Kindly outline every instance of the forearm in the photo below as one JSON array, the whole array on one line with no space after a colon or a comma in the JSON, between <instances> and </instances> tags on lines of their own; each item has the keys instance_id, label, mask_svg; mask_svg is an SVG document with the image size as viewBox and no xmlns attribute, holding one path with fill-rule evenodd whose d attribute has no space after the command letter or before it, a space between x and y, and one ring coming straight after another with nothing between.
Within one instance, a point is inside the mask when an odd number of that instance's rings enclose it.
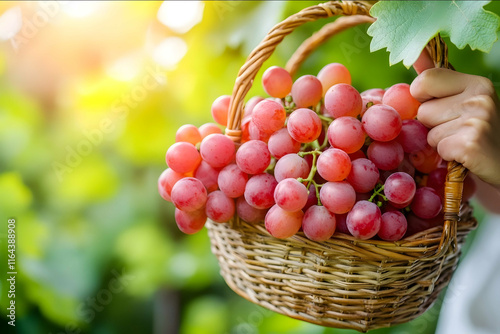
<instances>
[{"instance_id":1,"label":"forearm","mask_svg":"<svg viewBox=\"0 0 500 334\"><path fill-rule=\"evenodd\" d=\"M500 214L500 185L493 185L485 182L480 179L476 176L472 174L472 176L477 186L476 191L476 198L481 204L484 208L493 213Z\"/></svg>"}]
</instances>

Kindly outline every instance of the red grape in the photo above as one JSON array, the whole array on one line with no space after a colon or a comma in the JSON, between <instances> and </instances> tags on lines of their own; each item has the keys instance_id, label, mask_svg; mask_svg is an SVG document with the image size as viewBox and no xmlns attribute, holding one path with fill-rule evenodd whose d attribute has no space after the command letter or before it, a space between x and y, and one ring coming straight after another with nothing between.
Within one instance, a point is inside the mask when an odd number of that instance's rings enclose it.
<instances>
[{"instance_id":1,"label":"red grape","mask_svg":"<svg viewBox=\"0 0 500 334\"><path fill-rule=\"evenodd\" d=\"M351 234L358 239L366 240L372 238L379 232L381 224L381 212L377 205L368 201L358 201L353 207L351 211L347 214L346 224Z\"/></svg>"},{"instance_id":2,"label":"red grape","mask_svg":"<svg viewBox=\"0 0 500 334\"><path fill-rule=\"evenodd\" d=\"M305 185L292 178L288 178L279 182L275 189L274 194L274 199L276 204L281 208L286 211L294 212L303 209L307 202L308 196L308 191Z\"/></svg>"},{"instance_id":3,"label":"red grape","mask_svg":"<svg viewBox=\"0 0 500 334\"><path fill-rule=\"evenodd\" d=\"M252 120L255 125L260 131L265 133L270 134L280 129L284 126L286 119L286 113L284 108L281 104L274 101L267 100L263 100L256 105L253 110L252 115Z\"/></svg>"},{"instance_id":4,"label":"red grape","mask_svg":"<svg viewBox=\"0 0 500 334\"><path fill-rule=\"evenodd\" d=\"M334 148L330 148L320 154L317 160L317 170L321 177L328 181L341 181L345 179L349 174L351 170L351 162L349 156L345 152L340 149Z\"/></svg>"},{"instance_id":5,"label":"red grape","mask_svg":"<svg viewBox=\"0 0 500 334\"><path fill-rule=\"evenodd\" d=\"M378 236L382 239L388 241L396 241L401 239L405 234L407 230L407 221L405 216L401 212L395 211L390 211L382 214L381 219L381 224L380 229L378 232Z\"/></svg>"},{"instance_id":6,"label":"red grape","mask_svg":"<svg viewBox=\"0 0 500 334\"><path fill-rule=\"evenodd\" d=\"M410 202L413 198L415 194L416 190L416 184L414 179L409 175L403 172L396 172L388 177L384 185L384 193L388 200L396 204L404 204Z\"/></svg>"},{"instance_id":7,"label":"red grape","mask_svg":"<svg viewBox=\"0 0 500 334\"><path fill-rule=\"evenodd\" d=\"M227 165L233 161L235 157L235 148L234 144L231 139L224 135L220 134L210 134L202 140L200 147L200 151L202 159L215 168L223 167Z\"/></svg>"},{"instance_id":8,"label":"red grape","mask_svg":"<svg viewBox=\"0 0 500 334\"><path fill-rule=\"evenodd\" d=\"M430 219L435 217L441 212L442 206L441 198L435 190L429 187L424 187L417 189L413 199L410 206L413 213L419 217L425 219Z\"/></svg>"},{"instance_id":9,"label":"red grape","mask_svg":"<svg viewBox=\"0 0 500 334\"><path fill-rule=\"evenodd\" d=\"M331 146L342 149L347 153L353 153L361 149L365 141L365 133L363 130L361 122L356 118L349 116L345 116L334 119L328 128L328 140Z\"/></svg>"},{"instance_id":10,"label":"red grape","mask_svg":"<svg viewBox=\"0 0 500 334\"><path fill-rule=\"evenodd\" d=\"M385 142L381 142L373 141L369 146L367 152L368 157L379 169L386 170L391 170L397 168L404 159L404 153L402 148L400 144L395 141Z\"/></svg>"},{"instance_id":11,"label":"red grape","mask_svg":"<svg viewBox=\"0 0 500 334\"><path fill-rule=\"evenodd\" d=\"M215 121L219 124L223 126L227 126L228 116L229 107L231 99L231 96L227 95L225 95L218 97L213 103L211 109L212 116Z\"/></svg>"},{"instance_id":12,"label":"red grape","mask_svg":"<svg viewBox=\"0 0 500 334\"><path fill-rule=\"evenodd\" d=\"M230 164L222 169L218 175L218 184L221 191L226 195L231 198L236 198L242 196L244 193L246 184L248 180L248 175L242 171L236 164Z\"/></svg>"},{"instance_id":13,"label":"red grape","mask_svg":"<svg viewBox=\"0 0 500 334\"><path fill-rule=\"evenodd\" d=\"M321 82L315 76L311 75L304 75L296 80L293 84L291 91L291 95L294 103L299 108L315 107L321 99L323 90Z\"/></svg>"},{"instance_id":14,"label":"red grape","mask_svg":"<svg viewBox=\"0 0 500 334\"><path fill-rule=\"evenodd\" d=\"M200 142L201 142L202 138L201 134L196 126L189 124L185 124L187 125L183 125L177 130L175 138L176 143L177 142L187 142L192 144L195 145Z\"/></svg>"},{"instance_id":15,"label":"red grape","mask_svg":"<svg viewBox=\"0 0 500 334\"><path fill-rule=\"evenodd\" d=\"M348 182L344 181L338 182L328 182L324 184L321 188L320 193L320 199L322 204L331 212L337 214L347 213L352 208L355 203L356 199L356 194L352 186Z\"/></svg>"},{"instance_id":16,"label":"red grape","mask_svg":"<svg viewBox=\"0 0 500 334\"><path fill-rule=\"evenodd\" d=\"M206 188L208 192L211 192L218 189L218 181L219 170L211 166L203 160L194 173L194 177L198 179L203 183Z\"/></svg>"},{"instance_id":17,"label":"red grape","mask_svg":"<svg viewBox=\"0 0 500 334\"><path fill-rule=\"evenodd\" d=\"M323 206L313 205L306 211L303 217L302 222L302 227L303 231L307 237L311 240L316 241L325 241L331 238L335 231L336 227L336 218L334 214L330 212Z\"/></svg>"},{"instance_id":18,"label":"red grape","mask_svg":"<svg viewBox=\"0 0 500 334\"><path fill-rule=\"evenodd\" d=\"M201 162L200 154L194 145L190 143L184 142L178 142L169 147L166 153L166 162L169 167L175 171L182 174L193 172L198 166Z\"/></svg>"},{"instance_id":19,"label":"red grape","mask_svg":"<svg viewBox=\"0 0 500 334\"><path fill-rule=\"evenodd\" d=\"M238 216L244 221L250 223L256 223L264 220L267 210L263 209L257 209L248 204L243 196L237 199L236 204L236 211Z\"/></svg>"},{"instance_id":20,"label":"red grape","mask_svg":"<svg viewBox=\"0 0 500 334\"><path fill-rule=\"evenodd\" d=\"M185 177L184 175L176 172L170 168L163 171L158 180L158 190L161 196L166 200L171 202L171 191L176 182Z\"/></svg>"},{"instance_id":21,"label":"red grape","mask_svg":"<svg viewBox=\"0 0 500 334\"><path fill-rule=\"evenodd\" d=\"M305 108L299 108L292 112L289 117L287 125L288 132L293 139L301 143L307 143L312 142L318 138L321 133L322 129L322 125L321 120L317 114L313 111L309 109Z\"/></svg>"},{"instance_id":22,"label":"red grape","mask_svg":"<svg viewBox=\"0 0 500 334\"><path fill-rule=\"evenodd\" d=\"M361 193L366 193L373 190L379 179L379 172L377 168L373 162L364 158L360 158L352 161L352 166L349 174L347 180L352 186L356 192Z\"/></svg>"},{"instance_id":23,"label":"red grape","mask_svg":"<svg viewBox=\"0 0 500 334\"><path fill-rule=\"evenodd\" d=\"M275 166L274 173L275 179L279 182L287 178L307 178L310 170L309 166L305 159L296 154L288 154L283 157L279 159Z\"/></svg>"},{"instance_id":24,"label":"red grape","mask_svg":"<svg viewBox=\"0 0 500 334\"><path fill-rule=\"evenodd\" d=\"M336 84L342 83L351 85L351 77L350 73L346 67L342 64L338 63L330 63L322 68L319 72L317 77L320 81L323 89L322 94L325 95L328 89L332 86Z\"/></svg>"},{"instance_id":25,"label":"red grape","mask_svg":"<svg viewBox=\"0 0 500 334\"><path fill-rule=\"evenodd\" d=\"M411 119L415 118L417 114L420 104L410 93L410 86L405 83L398 83L387 89L383 97L382 103L390 106L394 108L400 115L402 120Z\"/></svg>"},{"instance_id":26,"label":"red grape","mask_svg":"<svg viewBox=\"0 0 500 334\"><path fill-rule=\"evenodd\" d=\"M217 190L209 194L206 203L206 207L205 212L208 218L216 222L221 223L229 221L234 216L235 212L235 204L233 199L227 196L221 191Z\"/></svg>"},{"instance_id":27,"label":"red grape","mask_svg":"<svg viewBox=\"0 0 500 334\"><path fill-rule=\"evenodd\" d=\"M172 189L171 193L171 197L172 201L177 208L181 210L186 212L195 211L203 207L207 200L207 192L205 187L201 181L195 178L191 177L186 177L176 182Z\"/></svg>"},{"instance_id":28,"label":"red grape","mask_svg":"<svg viewBox=\"0 0 500 334\"><path fill-rule=\"evenodd\" d=\"M328 89L325 95L324 102L326 115L336 118L347 116L357 117L360 113L362 108L362 98L358 91L350 85L346 84L336 84Z\"/></svg>"},{"instance_id":29,"label":"red grape","mask_svg":"<svg viewBox=\"0 0 500 334\"><path fill-rule=\"evenodd\" d=\"M272 175L265 173L262 174L254 175L248 181L245 188L244 196L247 203L255 208L260 209L266 209L270 207L275 204L274 197L274 192L277 185L278 184L276 180Z\"/></svg>"},{"instance_id":30,"label":"red grape","mask_svg":"<svg viewBox=\"0 0 500 334\"><path fill-rule=\"evenodd\" d=\"M189 212L182 211L176 208L175 211L175 217L176 223L179 229L184 233L188 234L192 234L196 233L201 230L204 226L207 219L207 217L203 208L199 210L195 211Z\"/></svg>"},{"instance_id":31,"label":"red grape","mask_svg":"<svg viewBox=\"0 0 500 334\"><path fill-rule=\"evenodd\" d=\"M304 214L302 211L292 212L286 211L282 209L277 205L275 205L270 208L265 217L265 226L267 230L273 237L281 239L285 239L291 237L296 234L299 230L302 224L302 219Z\"/></svg>"},{"instance_id":32,"label":"red grape","mask_svg":"<svg viewBox=\"0 0 500 334\"><path fill-rule=\"evenodd\" d=\"M394 139L400 134L402 123L401 118L394 108L383 104L374 105L365 112L362 118L363 129L372 140L386 142Z\"/></svg>"},{"instance_id":33,"label":"red grape","mask_svg":"<svg viewBox=\"0 0 500 334\"><path fill-rule=\"evenodd\" d=\"M293 139L288 132L288 128L282 128L276 132L271 135L268 142L268 148L272 156L279 159L287 154L294 153L298 153L300 149L301 143Z\"/></svg>"},{"instance_id":34,"label":"red grape","mask_svg":"<svg viewBox=\"0 0 500 334\"><path fill-rule=\"evenodd\" d=\"M267 94L273 97L278 98L283 98L287 96L291 91L293 83L292 78L288 71L280 67L276 66L272 66L267 69L264 73L262 79L262 85Z\"/></svg>"},{"instance_id":35,"label":"red grape","mask_svg":"<svg viewBox=\"0 0 500 334\"><path fill-rule=\"evenodd\" d=\"M241 145L236 154L236 162L239 168L244 172L248 174L259 174L264 172L269 165L271 160L271 156L266 143L262 141L258 140L251 140Z\"/></svg>"}]
</instances>

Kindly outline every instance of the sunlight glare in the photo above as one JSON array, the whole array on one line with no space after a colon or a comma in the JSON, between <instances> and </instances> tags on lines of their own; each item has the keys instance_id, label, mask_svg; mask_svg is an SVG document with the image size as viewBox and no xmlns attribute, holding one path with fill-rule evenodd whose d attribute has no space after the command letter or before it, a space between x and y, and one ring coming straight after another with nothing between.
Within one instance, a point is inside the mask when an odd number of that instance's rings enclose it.
<instances>
[{"instance_id":1,"label":"sunlight glare","mask_svg":"<svg viewBox=\"0 0 500 334\"><path fill-rule=\"evenodd\" d=\"M178 33L185 33L202 20L204 5L202 1L164 1L158 11L157 17L159 21L169 28Z\"/></svg>"},{"instance_id":2,"label":"sunlight glare","mask_svg":"<svg viewBox=\"0 0 500 334\"><path fill-rule=\"evenodd\" d=\"M186 53L188 49L187 45L184 40L178 37L169 37L165 39L154 49L152 57L153 57L154 61L166 69L174 69L178 62L183 58Z\"/></svg>"},{"instance_id":3,"label":"sunlight glare","mask_svg":"<svg viewBox=\"0 0 500 334\"><path fill-rule=\"evenodd\" d=\"M22 26L22 15L20 7L16 6L7 10L7 11L0 16L0 40L8 40L16 35L20 30Z\"/></svg>"}]
</instances>

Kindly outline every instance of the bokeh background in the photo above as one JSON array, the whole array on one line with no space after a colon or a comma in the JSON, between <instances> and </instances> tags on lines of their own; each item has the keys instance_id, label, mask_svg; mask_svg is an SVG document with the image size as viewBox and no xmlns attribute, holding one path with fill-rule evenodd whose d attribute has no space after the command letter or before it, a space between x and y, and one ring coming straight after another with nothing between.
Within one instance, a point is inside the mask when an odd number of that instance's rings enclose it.
<instances>
[{"instance_id":1,"label":"bokeh background","mask_svg":"<svg viewBox=\"0 0 500 334\"><path fill-rule=\"evenodd\" d=\"M255 306L233 293L222 280L205 229L193 236L184 236L175 226L173 205L162 200L157 191L157 178L166 167L164 157L167 147L173 143L176 129L183 124L199 125L211 121L210 107L213 100L222 94L230 94L239 68L249 53L273 25L293 13L315 3L311 1L245 1L125 2L63 1L17 2L0 2L0 319L0 333L194 333L211 334L234 333L355 333L351 331L328 329L290 319ZM400 65L388 67L388 55L384 50L370 54L365 25L340 34L324 45L305 62L299 74L315 74L329 62L341 62L351 71L354 86L360 91L377 87L383 88L399 82L411 83L416 73ZM500 45L498 41L489 54L450 46L450 60L458 70L489 77L500 90ZM17 239L16 328L7 325L6 262L7 218L15 218ZM324 20L301 27L286 39L264 66L283 65L301 42L328 21ZM440 307L444 304L442 297L426 314L410 323L371 333L434 333ZM261 71L249 95L264 94L260 84ZM485 8L500 14L500 3L493 2ZM481 220L484 213L476 202L477 215ZM472 233L466 248L475 241Z\"/></svg>"}]
</instances>

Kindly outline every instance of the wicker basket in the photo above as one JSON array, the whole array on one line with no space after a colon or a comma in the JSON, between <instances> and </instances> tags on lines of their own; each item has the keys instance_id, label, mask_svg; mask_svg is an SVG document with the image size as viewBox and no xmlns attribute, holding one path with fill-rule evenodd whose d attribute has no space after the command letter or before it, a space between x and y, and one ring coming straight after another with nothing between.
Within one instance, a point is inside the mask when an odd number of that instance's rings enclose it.
<instances>
[{"instance_id":1,"label":"wicker basket","mask_svg":"<svg viewBox=\"0 0 500 334\"><path fill-rule=\"evenodd\" d=\"M213 252L218 258L222 275L230 288L243 297L266 308L291 317L323 326L353 329L364 332L372 329L391 326L412 320L424 312L436 299L441 291L449 282L458 262L461 247L467 235L477 224L467 203L461 205L462 186L467 170L457 162L450 162L445 189L445 221L443 226L435 227L396 242L372 240L359 240L345 234L337 233L327 242L315 242L310 240L301 232L286 240L277 239L269 235L263 224L249 224L236 217L230 222L221 224L208 221L207 225ZM256 74L283 38L304 23L338 15L354 16L350 18L342 18L327 25L299 48L286 67L292 74L308 54L326 39L337 32L360 23L374 21L369 15L370 3L357 1L339 2L333 1L304 9L275 26L249 56L239 73L233 91L226 134L237 144L241 135L240 127L245 95L249 90ZM437 67L448 67L446 46L439 37L429 42L428 49Z\"/></svg>"}]
</instances>

